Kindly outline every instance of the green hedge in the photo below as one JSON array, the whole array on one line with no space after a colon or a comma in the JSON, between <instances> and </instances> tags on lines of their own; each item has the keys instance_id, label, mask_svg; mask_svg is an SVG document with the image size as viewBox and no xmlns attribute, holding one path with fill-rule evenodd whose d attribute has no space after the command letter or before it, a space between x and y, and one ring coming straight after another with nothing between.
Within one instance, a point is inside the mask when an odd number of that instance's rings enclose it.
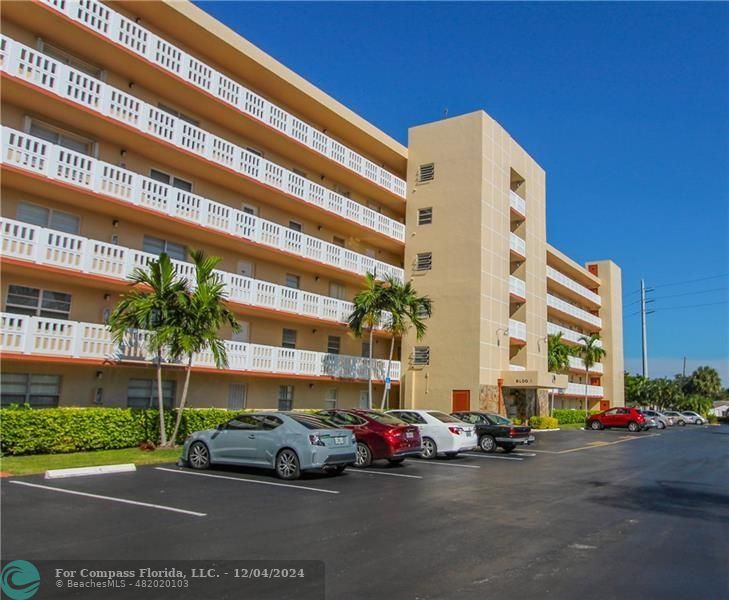
<instances>
[{"instance_id":1,"label":"green hedge","mask_svg":"<svg viewBox=\"0 0 729 600\"><path fill-rule=\"evenodd\" d=\"M566 424L577 424L585 422L585 410L569 409L555 409L553 412L553 416L557 419L559 423ZM589 414L596 414L600 411L589 411Z\"/></svg>"},{"instance_id":2,"label":"green hedge","mask_svg":"<svg viewBox=\"0 0 729 600\"><path fill-rule=\"evenodd\" d=\"M553 417L545 416L534 416L529 418L529 426L534 429L554 429L558 427L559 423L557 419Z\"/></svg>"}]
</instances>

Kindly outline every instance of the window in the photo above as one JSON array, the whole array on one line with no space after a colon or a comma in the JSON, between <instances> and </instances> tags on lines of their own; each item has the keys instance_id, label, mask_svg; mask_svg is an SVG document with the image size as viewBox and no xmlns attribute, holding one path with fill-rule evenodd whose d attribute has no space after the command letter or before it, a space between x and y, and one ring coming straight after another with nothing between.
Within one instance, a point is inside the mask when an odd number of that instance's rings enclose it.
<instances>
[{"instance_id":1,"label":"window","mask_svg":"<svg viewBox=\"0 0 729 600\"><path fill-rule=\"evenodd\" d=\"M242 211L246 214L252 215L254 216L258 216L259 212L258 207L249 204L243 203L242 206Z\"/></svg>"},{"instance_id":2,"label":"window","mask_svg":"<svg viewBox=\"0 0 729 600\"><path fill-rule=\"evenodd\" d=\"M276 416L270 415L262 415L253 417L259 422L259 429L264 431L268 431L273 430L283 424L283 420Z\"/></svg>"},{"instance_id":3,"label":"window","mask_svg":"<svg viewBox=\"0 0 729 600\"><path fill-rule=\"evenodd\" d=\"M142 409L151 408L155 408L158 406L157 383L157 379L129 379L128 383L127 400L127 406L131 408L138 408ZM162 386L163 404L166 409L172 409L175 403L176 389L176 382L173 380L162 380Z\"/></svg>"},{"instance_id":4,"label":"window","mask_svg":"<svg viewBox=\"0 0 729 600\"><path fill-rule=\"evenodd\" d=\"M302 232L302 227L301 223L291 220L289 222L289 229L299 232Z\"/></svg>"},{"instance_id":5,"label":"window","mask_svg":"<svg viewBox=\"0 0 729 600\"><path fill-rule=\"evenodd\" d=\"M426 420L420 415L417 413L404 411L402 412L396 412L390 413L394 416L404 421L409 424L427 424Z\"/></svg>"},{"instance_id":6,"label":"window","mask_svg":"<svg viewBox=\"0 0 729 600\"><path fill-rule=\"evenodd\" d=\"M365 424L366 420L358 416L351 413L344 412L338 411L334 411L330 417L331 422L337 425L344 425L355 426ZM363 393L367 394L366 389Z\"/></svg>"},{"instance_id":7,"label":"window","mask_svg":"<svg viewBox=\"0 0 729 600\"><path fill-rule=\"evenodd\" d=\"M361 355L362 357L369 358L370 348L370 343L368 342L363 342L362 344Z\"/></svg>"},{"instance_id":8,"label":"window","mask_svg":"<svg viewBox=\"0 0 729 600\"><path fill-rule=\"evenodd\" d=\"M431 251L426 253L420 253L416 254L416 257L414 270L419 271L432 270L432 255Z\"/></svg>"},{"instance_id":9,"label":"window","mask_svg":"<svg viewBox=\"0 0 729 600\"><path fill-rule=\"evenodd\" d=\"M292 410L293 406L294 386L290 385L279 385L278 404L278 411L287 411Z\"/></svg>"},{"instance_id":10,"label":"window","mask_svg":"<svg viewBox=\"0 0 729 600\"><path fill-rule=\"evenodd\" d=\"M261 429L261 424L260 420L251 415L239 415L225 423L225 429L236 430L257 430Z\"/></svg>"},{"instance_id":11,"label":"window","mask_svg":"<svg viewBox=\"0 0 729 600\"><path fill-rule=\"evenodd\" d=\"M163 111L174 116L183 120L190 124L195 126L199 126L199 122L193 118L180 112L175 109L165 105L161 103L158 103L158 108Z\"/></svg>"},{"instance_id":12,"label":"window","mask_svg":"<svg viewBox=\"0 0 729 600\"><path fill-rule=\"evenodd\" d=\"M423 164L418 167L417 182L422 183L428 182L434 180L435 168L434 163L426 163L428 164Z\"/></svg>"},{"instance_id":13,"label":"window","mask_svg":"<svg viewBox=\"0 0 729 600\"><path fill-rule=\"evenodd\" d=\"M143 242L143 250L152 254L158 255L164 252L168 254L170 258L183 261L186 260L186 247L182 245L163 239L145 235Z\"/></svg>"},{"instance_id":14,"label":"window","mask_svg":"<svg viewBox=\"0 0 729 600\"><path fill-rule=\"evenodd\" d=\"M430 353L430 348L426 346L415 346L413 350L413 365L418 366L422 366L429 365Z\"/></svg>"},{"instance_id":15,"label":"window","mask_svg":"<svg viewBox=\"0 0 729 600\"><path fill-rule=\"evenodd\" d=\"M293 168L292 171L297 175L304 178L307 178L307 173L299 169L295 168Z\"/></svg>"},{"instance_id":16,"label":"window","mask_svg":"<svg viewBox=\"0 0 729 600\"><path fill-rule=\"evenodd\" d=\"M29 133L46 141L56 144L73 151L88 155L93 153L94 144L89 140L47 124L33 119L30 124Z\"/></svg>"},{"instance_id":17,"label":"window","mask_svg":"<svg viewBox=\"0 0 729 600\"><path fill-rule=\"evenodd\" d=\"M261 157L265 156L261 150L256 149L252 147L246 147L246 150L251 153L257 156Z\"/></svg>"},{"instance_id":18,"label":"window","mask_svg":"<svg viewBox=\"0 0 729 600\"><path fill-rule=\"evenodd\" d=\"M338 390L334 388L332 389L328 389L326 394L325 401L325 409L335 409L337 405L337 398Z\"/></svg>"},{"instance_id":19,"label":"window","mask_svg":"<svg viewBox=\"0 0 729 600\"><path fill-rule=\"evenodd\" d=\"M346 297L346 289L344 285L337 282L329 282L329 296L337 299L344 300Z\"/></svg>"},{"instance_id":20,"label":"window","mask_svg":"<svg viewBox=\"0 0 729 600\"><path fill-rule=\"evenodd\" d=\"M43 40L39 40L39 49L46 55L60 62L95 78L102 79L103 70L80 59L67 52L48 43Z\"/></svg>"},{"instance_id":21,"label":"window","mask_svg":"<svg viewBox=\"0 0 729 600\"><path fill-rule=\"evenodd\" d=\"M296 348L297 335L297 331L292 329L288 329L284 328L282 334L282 347L292 349Z\"/></svg>"},{"instance_id":22,"label":"window","mask_svg":"<svg viewBox=\"0 0 729 600\"><path fill-rule=\"evenodd\" d=\"M332 243L337 246L339 246L343 248L345 247L346 241L344 238L337 236L333 236L333 238Z\"/></svg>"},{"instance_id":23,"label":"window","mask_svg":"<svg viewBox=\"0 0 729 600\"><path fill-rule=\"evenodd\" d=\"M252 261L244 260L239 260L237 264L237 274L247 277L254 277L255 269L254 263Z\"/></svg>"},{"instance_id":24,"label":"window","mask_svg":"<svg viewBox=\"0 0 729 600\"><path fill-rule=\"evenodd\" d=\"M250 322L238 320L238 324L240 328L239 331L232 333L231 340L237 342L248 343L250 340Z\"/></svg>"},{"instance_id":25,"label":"window","mask_svg":"<svg viewBox=\"0 0 729 600\"><path fill-rule=\"evenodd\" d=\"M287 273L285 277L285 286L290 288L299 289L300 287L300 278L298 275Z\"/></svg>"},{"instance_id":26,"label":"window","mask_svg":"<svg viewBox=\"0 0 729 600\"><path fill-rule=\"evenodd\" d=\"M154 180L188 192L192 191L193 186L191 182L182 179L163 172L155 169L150 169L150 178Z\"/></svg>"},{"instance_id":27,"label":"window","mask_svg":"<svg viewBox=\"0 0 729 600\"><path fill-rule=\"evenodd\" d=\"M12 404L28 404L33 408L53 407L58 406L60 394L61 375L49 375L36 373L32 374L20 373L4 373L0 386L0 405L5 406Z\"/></svg>"},{"instance_id":28,"label":"window","mask_svg":"<svg viewBox=\"0 0 729 600\"><path fill-rule=\"evenodd\" d=\"M339 354L341 345L341 338L338 336L328 336L327 353L332 354Z\"/></svg>"},{"instance_id":29,"label":"window","mask_svg":"<svg viewBox=\"0 0 729 600\"><path fill-rule=\"evenodd\" d=\"M46 290L11 284L8 288L6 303L6 310L11 313L60 319L68 319L70 313L71 295L61 292Z\"/></svg>"},{"instance_id":30,"label":"window","mask_svg":"<svg viewBox=\"0 0 729 600\"><path fill-rule=\"evenodd\" d=\"M245 408L247 395L247 388L245 384L229 384L228 403L228 410L241 410Z\"/></svg>"},{"instance_id":31,"label":"window","mask_svg":"<svg viewBox=\"0 0 729 600\"><path fill-rule=\"evenodd\" d=\"M17 207L16 214L17 220L27 223L71 234L78 234L80 229L80 220L78 216L33 204L25 202L20 202Z\"/></svg>"},{"instance_id":32,"label":"window","mask_svg":"<svg viewBox=\"0 0 729 600\"><path fill-rule=\"evenodd\" d=\"M432 219L433 211L432 207L428 208L418 209L418 225L425 225L432 224Z\"/></svg>"},{"instance_id":33,"label":"window","mask_svg":"<svg viewBox=\"0 0 729 600\"><path fill-rule=\"evenodd\" d=\"M460 420L452 416L442 412L438 411L428 411L428 414L440 421L444 423L458 423Z\"/></svg>"}]
</instances>

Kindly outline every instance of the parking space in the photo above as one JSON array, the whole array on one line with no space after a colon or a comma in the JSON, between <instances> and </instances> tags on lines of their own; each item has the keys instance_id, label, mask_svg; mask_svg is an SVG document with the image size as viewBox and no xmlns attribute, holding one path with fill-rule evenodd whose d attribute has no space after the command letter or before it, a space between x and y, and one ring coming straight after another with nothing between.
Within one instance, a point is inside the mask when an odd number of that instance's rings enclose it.
<instances>
[{"instance_id":1,"label":"parking space","mask_svg":"<svg viewBox=\"0 0 729 600\"><path fill-rule=\"evenodd\" d=\"M209 559L314 558L326 561L328 598L360 589L363 598L385 593L399 597L480 598L487 592L479 581L489 580L488 594L506 593L519 583L521 592L537 577L550 580L559 569L579 568L603 573L603 560L623 560L659 526L680 544L693 544L699 535L710 548L712 542L721 543L713 526L729 516L729 478L719 489L706 487L716 479L710 468L727 468L726 428L687 428L680 431L629 433L622 431L568 431L537 434L537 444L506 454L475 451L431 461L409 459L397 466L379 460L366 470L349 469L339 476L312 474L292 482L283 482L267 471L225 467L196 471L172 465L141 467L134 473L48 481L36 476L4 480L2 490L4 554L35 558L205 558ZM714 553L699 551L705 565L715 565Z\"/></svg>"}]
</instances>

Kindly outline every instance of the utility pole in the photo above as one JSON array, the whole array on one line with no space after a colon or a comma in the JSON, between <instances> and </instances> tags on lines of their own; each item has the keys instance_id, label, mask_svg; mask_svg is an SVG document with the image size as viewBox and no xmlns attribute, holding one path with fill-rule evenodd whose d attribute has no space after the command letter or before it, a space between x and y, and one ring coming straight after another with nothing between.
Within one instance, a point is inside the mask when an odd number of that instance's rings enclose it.
<instances>
[{"instance_id":1,"label":"utility pole","mask_svg":"<svg viewBox=\"0 0 729 600\"><path fill-rule=\"evenodd\" d=\"M646 304L654 300L646 300L646 293L652 291L652 288L646 288L644 279L641 279L640 291L641 311L642 344L642 374L644 378L648 378L648 362L647 339L646 315L655 311L646 311Z\"/></svg>"},{"instance_id":2,"label":"utility pole","mask_svg":"<svg viewBox=\"0 0 729 600\"><path fill-rule=\"evenodd\" d=\"M683 362L682 375L684 379L686 376L686 361L687 359L685 355L683 358Z\"/></svg>"}]
</instances>

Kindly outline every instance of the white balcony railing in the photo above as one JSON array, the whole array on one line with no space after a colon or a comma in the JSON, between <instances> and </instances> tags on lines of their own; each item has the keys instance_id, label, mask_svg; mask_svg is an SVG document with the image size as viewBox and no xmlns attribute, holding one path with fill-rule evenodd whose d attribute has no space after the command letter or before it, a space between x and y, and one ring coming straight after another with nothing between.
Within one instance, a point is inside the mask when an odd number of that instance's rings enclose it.
<instances>
[{"instance_id":1,"label":"white balcony railing","mask_svg":"<svg viewBox=\"0 0 729 600\"><path fill-rule=\"evenodd\" d=\"M54 266L80 273L96 275L126 281L136 267L144 268L158 256L149 253L8 219L0 219L0 237L3 257L9 257L47 266ZM223 271L215 270L216 275L225 286L225 292L228 300L239 304L268 309L339 323L346 323L349 316L353 311L354 305L350 302ZM191 263L172 260L178 275L188 281L191 286L195 286L194 267ZM383 313L382 324L386 323L387 315Z\"/></svg>"},{"instance_id":2,"label":"white balcony railing","mask_svg":"<svg viewBox=\"0 0 729 600\"><path fill-rule=\"evenodd\" d=\"M104 37L179 77L191 85L211 95L249 117L264 123L290 138L310 148L402 198L406 197L406 186L404 181L383 168L243 86L141 26L133 20L123 16L97 0L84 0L80 2L61 0L41 0L47 5Z\"/></svg>"},{"instance_id":3,"label":"white balcony railing","mask_svg":"<svg viewBox=\"0 0 729 600\"><path fill-rule=\"evenodd\" d=\"M601 299L599 295L593 292L586 287L582 285L550 266L547 266L547 277L575 292L585 298L600 306L601 304Z\"/></svg>"},{"instance_id":4,"label":"white balcony railing","mask_svg":"<svg viewBox=\"0 0 729 600\"><path fill-rule=\"evenodd\" d=\"M137 332L128 336L121 345L115 344L107 327L99 324L26 316L0 312L0 351L7 353L20 353L25 355L136 362L150 362L153 358L147 347L147 332ZM271 373L364 380L368 379L369 359L366 358L268 346L239 342L225 341L230 369L234 371ZM373 378L383 381L387 370L387 360L372 359ZM215 367L211 353L205 352L193 356L193 367ZM400 380L400 362L392 361L390 375L392 380Z\"/></svg>"},{"instance_id":5,"label":"white balcony railing","mask_svg":"<svg viewBox=\"0 0 729 600\"><path fill-rule=\"evenodd\" d=\"M509 290L510 294L526 299L526 285L524 281L510 274L509 279Z\"/></svg>"},{"instance_id":6,"label":"white balcony railing","mask_svg":"<svg viewBox=\"0 0 729 600\"><path fill-rule=\"evenodd\" d=\"M371 230L400 241L404 241L405 229L403 224L259 156L249 151L106 84L3 35L0 39L0 69L16 77L21 78L86 108L201 157L223 168L230 170Z\"/></svg>"},{"instance_id":7,"label":"white balcony railing","mask_svg":"<svg viewBox=\"0 0 729 600\"><path fill-rule=\"evenodd\" d=\"M524 199L514 192L510 190L510 207L520 214L526 217L526 203Z\"/></svg>"},{"instance_id":8,"label":"white balcony railing","mask_svg":"<svg viewBox=\"0 0 729 600\"><path fill-rule=\"evenodd\" d=\"M585 371L585 367L584 362L581 358L570 356L569 359L569 367L574 370L577 370L583 372ZM589 372L598 373L604 373L603 364L598 362L592 365Z\"/></svg>"},{"instance_id":9,"label":"white balcony railing","mask_svg":"<svg viewBox=\"0 0 729 600\"><path fill-rule=\"evenodd\" d=\"M569 303L548 293L547 296L547 306L587 323L597 328L602 328L602 323L601 318L592 314Z\"/></svg>"},{"instance_id":10,"label":"white balcony railing","mask_svg":"<svg viewBox=\"0 0 729 600\"><path fill-rule=\"evenodd\" d=\"M527 332L526 323L512 319L509 319L509 337L515 339L523 341L527 341Z\"/></svg>"},{"instance_id":11,"label":"white balcony railing","mask_svg":"<svg viewBox=\"0 0 729 600\"><path fill-rule=\"evenodd\" d=\"M557 394L573 396L584 396L587 391L587 397L604 397L603 386L596 386L570 382L566 389L556 389Z\"/></svg>"},{"instance_id":12,"label":"white balcony railing","mask_svg":"<svg viewBox=\"0 0 729 600\"><path fill-rule=\"evenodd\" d=\"M526 257L526 242L520 237L513 233L510 233L509 243L510 249L521 256Z\"/></svg>"},{"instance_id":13,"label":"white balcony railing","mask_svg":"<svg viewBox=\"0 0 729 600\"><path fill-rule=\"evenodd\" d=\"M547 330L548 334L556 334L561 333L564 340L583 345L585 344L581 337L588 337L588 334L583 333L549 322L547 324ZM597 339L596 346L602 347L602 341Z\"/></svg>"},{"instance_id":14,"label":"white balcony railing","mask_svg":"<svg viewBox=\"0 0 729 600\"><path fill-rule=\"evenodd\" d=\"M205 227L291 254L361 275L371 272L381 278L388 275L402 281L404 270L255 216L115 166L53 144L13 129L3 128L0 162L84 189Z\"/></svg>"},{"instance_id":15,"label":"white balcony railing","mask_svg":"<svg viewBox=\"0 0 729 600\"><path fill-rule=\"evenodd\" d=\"M510 364L509 366L509 370L512 371L524 371L527 369L526 368L520 365Z\"/></svg>"}]
</instances>

